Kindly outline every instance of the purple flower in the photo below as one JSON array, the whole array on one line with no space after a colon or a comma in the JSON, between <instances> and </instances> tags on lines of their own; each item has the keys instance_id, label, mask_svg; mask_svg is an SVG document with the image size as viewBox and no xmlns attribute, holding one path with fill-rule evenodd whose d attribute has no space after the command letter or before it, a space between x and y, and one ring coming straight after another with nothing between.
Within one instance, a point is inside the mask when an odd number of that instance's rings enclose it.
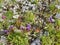
<instances>
[{"instance_id":1,"label":"purple flower","mask_svg":"<svg viewBox=\"0 0 60 45\"><path fill-rule=\"evenodd\" d=\"M29 24L27 24L27 27L31 27L31 25Z\"/></svg>"},{"instance_id":2,"label":"purple flower","mask_svg":"<svg viewBox=\"0 0 60 45\"><path fill-rule=\"evenodd\" d=\"M52 16L50 16L49 21L52 22Z\"/></svg>"},{"instance_id":3,"label":"purple flower","mask_svg":"<svg viewBox=\"0 0 60 45\"><path fill-rule=\"evenodd\" d=\"M5 19L7 17L3 15L2 14L2 19Z\"/></svg>"},{"instance_id":4,"label":"purple flower","mask_svg":"<svg viewBox=\"0 0 60 45\"><path fill-rule=\"evenodd\" d=\"M29 24L28 23L26 29L29 30L31 29L31 25Z\"/></svg>"},{"instance_id":5,"label":"purple flower","mask_svg":"<svg viewBox=\"0 0 60 45\"><path fill-rule=\"evenodd\" d=\"M11 25L10 28L11 29L15 26Z\"/></svg>"},{"instance_id":6,"label":"purple flower","mask_svg":"<svg viewBox=\"0 0 60 45\"><path fill-rule=\"evenodd\" d=\"M9 31L8 30L4 30L5 33L7 34Z\"/></svg>"},{"instance_id":7,"label":"purple flower","mask_svg":"<svg viewBox=\"0 0 60 45\"><path fill-rule=\"evenodd\" d=\"M32 29L30 27L26 27L27 31L28 30Z\"/></svg>"},{"instance_id":8,"label":"purple flower","mask_svg":"<svg viewBox=\"0 0 60 45\"><path fill-rule=\"evenodd\" d=\"M55 22L55 20L51 17L53 16L50 16L49 21L51 22Z\"/></svg>"}]
</instances>

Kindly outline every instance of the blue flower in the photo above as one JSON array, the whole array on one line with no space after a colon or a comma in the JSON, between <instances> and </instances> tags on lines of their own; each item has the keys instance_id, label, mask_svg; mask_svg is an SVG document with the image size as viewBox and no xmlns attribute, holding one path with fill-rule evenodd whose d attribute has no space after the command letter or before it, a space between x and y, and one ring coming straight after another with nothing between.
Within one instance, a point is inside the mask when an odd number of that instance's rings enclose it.
<instances>
[{"instance_id":1,"label":"blue flower","mask_svg":"<svg viewBox=\"0 0 60 45\"><path fill-rule=\"evenodd\" d=\"M9 31L8 30L4 30L5 33L7 34Z\"/></svg>"},{"instance_id":2,"label":"blue flower","mask_svg":"<svg viewBox=\"0 0 60 45\"><path fill-rule=\"evenodd\" d=\"M51 17L53 16L50 16L49 21L51 22L55 22L55 20Z\"/></svg>"},{"instance_id":3,"label":"blue flower","mask_svg":"<svg viewBox=\"0 0 60 45\"><path fill-rule=\"evenodd\" d=\"M29 24L27 24L27 27L31 27L31 25Z\"/></svg>"},{"instance_id":4,"label":"blue flower","mask_svg":"<svg viewBox=\"0 0 60 45\"><path fill-rule=\"evenodd\" d=\"M26 27L27 31L28 30L32 29L30 27Z\"/></svg>"},{"instance_id":5,"label":"blue flower","mask_svg":"<svg viewBox=\"0 0 60 45\"><path fill-rule=\"evenodd\" d=\"M10 28L11 29L15 26L11 25Z\"/></svg>"},{"instance_id":6,"label":"blue flower","mask_svg":"<svg viewBox=\"0 0 60 45\"><path fill-rule=\"evenodd\" d=\"M29 24L28 23L26 29L29 30L31 29L31 25Z\"/></svg>"},{"instance_id":7,"label":"blue flower","mask_svg":"<svg viewBox=\"0 0 60 45\"><path fill-rule=\"evenodd\" d=\"M50 22L52 22L52 16L50 16Z\"/></svg>"}]
</instances>

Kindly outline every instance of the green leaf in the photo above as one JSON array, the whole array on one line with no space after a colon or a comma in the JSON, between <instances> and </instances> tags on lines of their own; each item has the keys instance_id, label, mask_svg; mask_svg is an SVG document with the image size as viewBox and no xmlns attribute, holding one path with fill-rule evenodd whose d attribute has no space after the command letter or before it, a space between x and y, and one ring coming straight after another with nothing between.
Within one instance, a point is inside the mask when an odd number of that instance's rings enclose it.
<instances>
[{"instance_id":1,"label":"green leaf","mask_svg":"<svg viewBox=\"0 0 60 45\"><path fill-rule=\"evenodd\" d=\"M13 12L12 11L8 11L4 14L7 16L7 19L12 19L13 15Z\"/></svg>"},{"instance_id":2,"label":"green leaf","mask_svg":"<svg viewBox=\"0 0 60 45\"><path fill-rule=\"evenodd\" d=\"M32 0L34 1L30 0L32 3L37 4L38 2L38 0Z\"/></svg>"},{"instance_id":3,"label":"green leaf","mask_svg":"<svg viewBox=\"0 0 60 45\"><path fill-rule=\"evenodd\" d=\"M51 8L49 9L53 11L55 8L55 4L50 4L49 8Z\"/></svg>"},{"instance_id":4,"label":"green leaf","mask_svg":"<svg viewBox=\"0 0 60 45\"><path fill-rule=\"evenodd\" d=\"M60 20L58 18L57 22L60 27Z\"/></svg>"},{"instance_id":5,"label":"green leaf","mask_svg":"<svg viewBox=\"0 0 60 45\"><path fill-rule=\"evenodd\" d=\"M25 21L28 22L34 22L34 20L35 16L32 12L28 11L25 16Z\"/></svg>"}]
</instances>

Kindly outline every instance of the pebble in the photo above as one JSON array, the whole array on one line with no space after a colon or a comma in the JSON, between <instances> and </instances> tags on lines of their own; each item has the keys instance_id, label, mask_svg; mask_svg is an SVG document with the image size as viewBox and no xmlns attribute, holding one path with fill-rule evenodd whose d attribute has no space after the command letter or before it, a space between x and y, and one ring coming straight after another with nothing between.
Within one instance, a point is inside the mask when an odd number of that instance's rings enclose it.
<instances>
[{"instance_id":1,"label":"pebble","mask_svg":"<svg viewBox=\"0 0 60 45\"><path fill-rule=\"evenodd\" d=\"M7 43L6 37L5 36L1 36L1 41L3 44L4 45L8 44Z\"/></svg>"},{"instance_id":2,"label":"pebble","mask_svg":"<svg viewBox=\"0 0 60 45\"><path fill-rule=\"evenodd\" d=\"M42 45L40 43L40 39L36 39L35 41L30 44L32 45Z\"/></svg>"},{"instance_id":3,"label":"pebble","mask_svg":"<svg viewBox=\"0 0 60 45\"><path fill-rule=\"evenodd\" d=\"M56 14L56 16L55 17L59 19L60 19L60 14Z\"/></svg>"},{"instance_id":4,"label":"pebble","mask_svg":"<svg viewBox=\"0 0 60 45\"><path fill-rule=\"evenodd\" d=\"M4 31L0 31L0 35L4 35L5 34Z\"/></svg>"}]
</instances>

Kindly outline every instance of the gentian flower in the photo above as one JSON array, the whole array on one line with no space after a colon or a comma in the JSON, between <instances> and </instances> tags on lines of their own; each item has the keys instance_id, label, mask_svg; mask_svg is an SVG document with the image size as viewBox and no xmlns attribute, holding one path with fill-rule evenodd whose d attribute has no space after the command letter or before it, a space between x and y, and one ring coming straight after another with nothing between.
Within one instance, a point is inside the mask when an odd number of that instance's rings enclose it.
<instances>
[{"instance_id":1,"label":"gentian flower","mask_svg":"<svg viewBox=\"0 0 60 45\"><path fill-rule=\"evenodd\" d=\"M28 23L26 29L29 30L31 29L31 25L29 24Z\"/></svg>"},{"instance_id":2,"label":"gentian flower","mask_svg":"<svg viewBox=\"0 0 60 45\"><path fill-rule=\"evenodd\" d=\"M55 22L55 20L51 17L53 16L50 16L49 21L51 22Z\"/></svg>"},{"instance_id":3,"label":"gentian flower","mask_svg":"<svg viewBox=\"0 0 60 45\"><path fill-rule=\"evenodd\" d=\"M7 17L4 15L2 15L2 19L5 19Z\"/></svg>"},{"instance_id":4,"label":"gentian flower","mask_svg":"<svg viewBox=\"0 0 60 45\"><path fill-rule=\"evenodd\" d=\"M49 20L50 20L51 23L52 21L52 17L51 15Z\"/></svg>"},{"instance_id":5,"label":"gentian flower","mask_svg":"<svg viewBox=\"0 0 60 45\"><path fill-rule=\"evenodd\" d=\"M31 25L29 24L27 24L27 27L31 27Z\"/></svg>"},{"instance_id":6,"label":"gentian flower","mask_svg":"<svg viewBox=\"0 0 60 45\"><path fill-rule=\"evenodd\" d=\"M32 29L30 27L26 27L27 31L28 30Z\"/></svg>"},{"instance_id":7,"label":"gentian flower","mask_svg":"<svg viewBox=\"0 0 60 45\"><path fill-rule=\"evenodd\" d=\"M13 27L15 26L11 25L9 28L10 31L13 31Z\"/></svg>"},{"instance_id":8,"label":"gentian flower","mask_svg":"<svg viewBox=\"0 0 60 45\"><path fill-rule=\"evenodd\" d=\"M8 30L4 30L5 33L7 34L9 31Z\"/></svg>"}]
</instances>

